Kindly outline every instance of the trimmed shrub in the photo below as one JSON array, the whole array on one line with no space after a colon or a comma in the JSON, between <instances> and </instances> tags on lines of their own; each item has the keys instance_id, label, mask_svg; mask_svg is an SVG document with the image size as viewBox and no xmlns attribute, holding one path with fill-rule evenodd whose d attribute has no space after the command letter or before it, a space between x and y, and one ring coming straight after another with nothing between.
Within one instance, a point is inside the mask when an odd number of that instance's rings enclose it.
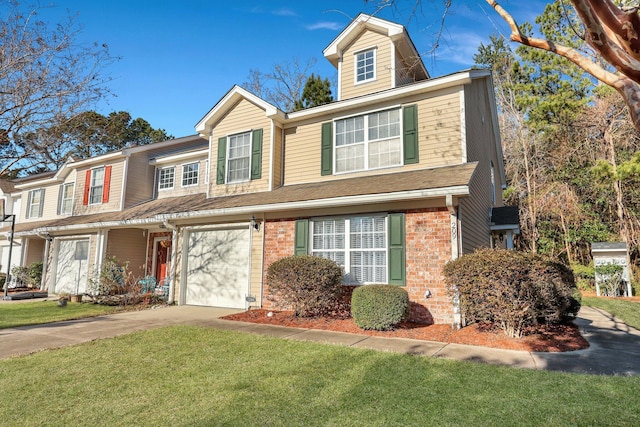
<instances>
[{"instance_id":1,"label":"trimmed shrub","mask_svg":"<svg viewBox=\"0 0 640 427\"><path fill-rule=\"evenodd\" d=\"M365 285L357 288L353 291L351 299L351 312L356 325L363 329L382 330L387 330L392 329L409 315L409 296L405 289L394 285Z\"/></svg>"},{"instance_id":2,"label":"trimmed shrub","mask_svg":"<svg viewBox=\"0 0 640 427\"><path fill-rule=\"evenodd\" d=\"M43 270L43 263L35 261L29 265L29 283L32 287L37 288L35 287L40 287L42 278Z\"/></svg>"},{"instance_id":3,"label":"trimmed shrub","mask_svg":"<svg viewBox=\"0 0 640 427\"><path fill-rule=\"evenodd\" d=\"M576 297L578 293L572 271L564 265L542 256L523 252L498 249L480 249L472 254L468 254L446 264L444 268L444 274L449 295L453 298L459 297L460 308L466 323L486 322L499 326L509 337L521 337L526 327L542 323L556 324L575 317L580 307L580 302Z\"/></svg>"},{"instance_id":4,"label":"trimmed shrub","mask_svg":"<svg viewBox=\"0 0 640 427\"><path fill-rule=\"evenodd\" d=\"M341 267L331 260L316 256L304 255L299 255L282 258L270 265L267 272L267 280L269 288L270 299L285 308L293 310L296 316L305 317L324 316L336 311L341 302L343 291L342 281L344 273Z\"/></svg>"}]
</instances>

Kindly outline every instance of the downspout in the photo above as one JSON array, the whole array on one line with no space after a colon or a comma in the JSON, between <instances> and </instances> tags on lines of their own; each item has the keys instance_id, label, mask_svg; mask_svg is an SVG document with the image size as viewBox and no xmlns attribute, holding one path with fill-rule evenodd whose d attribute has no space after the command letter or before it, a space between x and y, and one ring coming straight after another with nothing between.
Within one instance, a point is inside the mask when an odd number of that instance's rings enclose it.
<instances>
[{"instance_id":1,"label":"downspout","mask_svg":"<svg viewBox=\"0 0 640 427\"><path fill-rule=\"evenodd\" d=\"M176 226L172 224L167 220L163 220L163 225L168 229L172 230L172 245L171 258L170 273L169 296L167 302L169 304L174 304L175 280L176 280L175 276L176 270L175 266L176 264L177 250L178 230Z\"/></svg>"},{"instance_id":2,"label":"downspout","mask_svg":"<svg viewBox=\"0 0 640 427\"><path fill-rule=\"evenodd\" d=\"M446 204L450 217L451 241L451 259L454 260L459 257L458 232L458 220L457 209L453 202L453 196L450 194L446 194ZM454 311L454 325L459 329L462 324L462 317L460 309L460 305L459 294L457 289L453 299Z\"/></svg>"},{"instance_id":3,"label":"downspout","mask_svg":"<svg viewBox=\"0 0 640 427\"><path fill-rule=\"evenodd\" d=\"M51 235L45 234L37 233L37 235L45 240L44 256L43 261L42 274L40 288L41 292L45 290L46 277L48 266L49 253L50 243L53 239Z\"/></svg>"}]
</instances>

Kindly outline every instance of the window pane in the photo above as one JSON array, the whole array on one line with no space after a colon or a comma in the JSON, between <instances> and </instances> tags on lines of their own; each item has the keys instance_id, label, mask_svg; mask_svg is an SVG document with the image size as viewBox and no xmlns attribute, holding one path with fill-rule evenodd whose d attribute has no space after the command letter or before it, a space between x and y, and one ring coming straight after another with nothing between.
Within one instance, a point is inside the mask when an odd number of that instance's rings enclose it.
<instances>
[{"instance_id":1,"label":"window pane","mask_svg":"<svg viewBox=\"0 0 640 427\"><path fill-rule=\"evenodd\" d=\"M168 168L160 169L159 174L159 190L166 189L172 189L174 186L175 168Z\"/></svg>"},{"instance_id":2,"label":"window pane","mask_svg":"<svg viewBox=\"0 0 640 427\"><path fill-rule=\"evenodd\" d=\"M243 134L231 136L228 138L229 142L227 182L248 181L250 176L250 168L251 136L249 132Z\"/></svg>"},{"instance_id":3,"label":"window pane","mask_svg":"<svg viewBox=\"0 0 640 427\"><path fill-rule=\"evenodd\" d=\"M359 144L338 148L336 151L336 172L344 172L364 169L364 144Z\"/></svg>"},{"instance_id":4,"label":"window pane","mask_svg":"<svg viewBox=\"0 0 640 427\"><path fill-rule=\"evenodd\" d=\"M198 183L199 163L188 164L183 166L182 185L183 186L197 185Z\"/></svg>"},{"instance_id":5,"label":"window pane","mask_svg":"<svg viewBox=\"0 0 640 427\"><path fill-rule=\"evenodd\" d=\"M89 198L89 203L94 204L101 203L102 201L103 186L104 180L104 167L101 168L93 169L91 175L91 182Z\"/></svg>"},{"instance_id":6,"label":"window pane","mask_svg":"<svg viewBox=\"0 0 640 427\"><path fill-rule=\"evenodd\" d=\"M401 164L401 143L400 139L393 139L391 140L384 140L370 143L369 148L369 168L385 167L390 166L396 166Z\"/></svg>"}]
</instances>

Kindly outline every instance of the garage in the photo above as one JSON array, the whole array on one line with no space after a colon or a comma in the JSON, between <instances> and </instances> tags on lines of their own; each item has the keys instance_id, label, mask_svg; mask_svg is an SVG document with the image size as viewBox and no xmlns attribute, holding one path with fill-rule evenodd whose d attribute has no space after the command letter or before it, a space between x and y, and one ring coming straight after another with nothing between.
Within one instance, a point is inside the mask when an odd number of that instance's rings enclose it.
<instances>
[{"instance_id":1,"label":"garage","mask_svg":"<svg viewBox=\"0 0 640 427\"><path fill-rule=\"evenodd\" d=\"M54 293L58 294L62 293L77 294L82 294L87 293L89 239L70 239L68 240L57 240L56 247L56 268Z\"/></svg>"},{"instance_id":2,"label":"garage","mask_svg":"<svg viewBox=\"0 0 640 427\"><path fill-rule=\"evenodd\" d=\"M249 286L250 252L250 232L248 228L229 228L209 230L192 230L187 233L186 255L186 289L185 304L194 305L236 308L245 309L245 298L248 292Z\"/></svg>"}]
</instances>

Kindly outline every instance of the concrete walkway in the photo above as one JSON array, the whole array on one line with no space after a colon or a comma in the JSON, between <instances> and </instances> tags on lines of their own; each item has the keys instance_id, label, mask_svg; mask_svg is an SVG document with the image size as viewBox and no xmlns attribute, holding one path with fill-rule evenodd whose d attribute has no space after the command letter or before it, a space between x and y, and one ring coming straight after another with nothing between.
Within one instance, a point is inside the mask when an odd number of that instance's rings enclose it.
<instances>
[{"instance_id":1,"label":"concrete walkway","mask_svg":"<svg viewBox=\"0 0 640 427\"><path fill-rule=\"evenodd\" d=\"M190 306L173 306L164 308L122 313L78 320L0 330L0 358L29 354L41 350L61 347L148 329L180 324L189 324L291 339L337 344L361 348L404 353L533 369L605 375L640 375L640 332L617 320L605 312L588 307L583 307L576 322L584 336L590 343L590 348L574 352L558 353L536 353L454 344L395 338L384 338L338 332L284 327L223 320L218 318L239 310Z\"/></svg>"}]
</instances>

